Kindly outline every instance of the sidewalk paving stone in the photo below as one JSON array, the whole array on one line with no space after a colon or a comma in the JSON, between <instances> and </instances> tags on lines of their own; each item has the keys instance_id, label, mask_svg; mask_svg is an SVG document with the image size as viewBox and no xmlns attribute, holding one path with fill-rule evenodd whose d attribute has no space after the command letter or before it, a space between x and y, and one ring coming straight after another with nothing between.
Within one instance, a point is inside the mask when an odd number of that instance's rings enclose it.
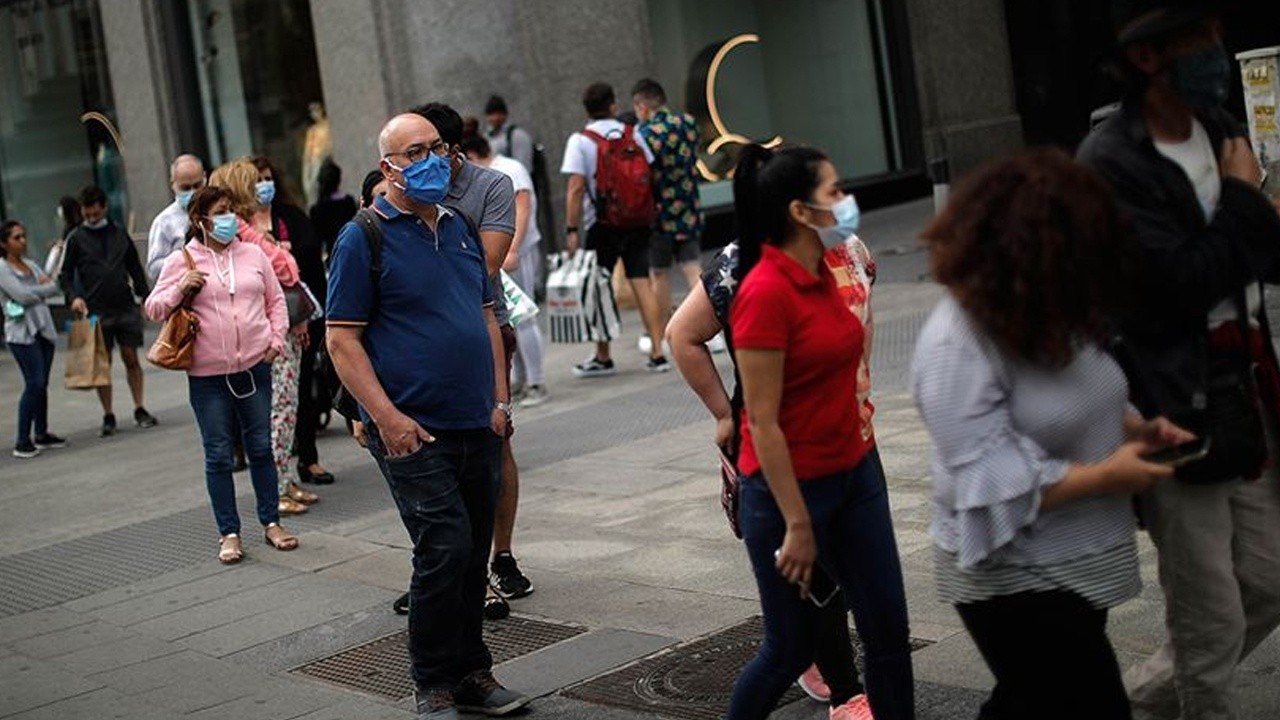
<instances>
[{"instance_id":1,"label":"sidewalk paving stone","mask_svg":"<svg viewBox=\"0 0 1280 720\"><path fill-rule=\"evenodd\" d=\"M47 659L79 650L106 644L116 643L137 637L137 634L115 625L100 621L99 620L44 634L13 643L12 648L20 654L37 659Z\"/></svg>"},{"instance_id":2,"label":"sidewalk paving stone","mask_svg":"<svg viewBox=\"0 0 1280 720\"><path fill-rule=\"evenodd\" d=\"M19 615L0 618L0 644L7 645L26 639L92 622L95 617L58 607L50 607Z\"/></svg>"},{"instance_id":3,"label":"sidewalk paving stone","mask_svg":"<svg viewBox=\"0 0 1280 720\"><path fill-rule=\"evenodd\" d=\"M104 682L84 678L62 669L50 662L36 659L17 653L0 659L0 707L0 718L77 696L104 687Z\"/></svg>"}]
</instances>

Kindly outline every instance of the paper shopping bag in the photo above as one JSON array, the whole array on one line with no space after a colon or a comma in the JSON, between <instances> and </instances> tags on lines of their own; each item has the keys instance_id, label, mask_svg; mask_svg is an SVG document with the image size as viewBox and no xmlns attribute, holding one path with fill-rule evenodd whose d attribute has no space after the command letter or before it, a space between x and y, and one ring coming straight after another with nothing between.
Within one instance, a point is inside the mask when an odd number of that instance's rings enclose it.
<instances>
[{"instance_id":1,"label":"paper shopping bag","mask_svg":"<svg viewBox=\"0 0 1280 720\"><path fill-rule=\"evenodd\" d=\"M500 276L510 322L513 327L517 327L528 321L536 321L536 316L539 311L537 304L528 294L524 292L504 270L500 270Z\"/></svg>"},{"instance_id":2,"label":"paper shopping bag","mask_svg":"<svg viewBox=\"0 0 1280 720\"><path fill-rule=\"evenodd\" d=\"M590 274L584 302L587 310L589 340L595 342L611 342L621 334L621 321L612 281L612 268L602 268L597 265Z\"/></svg>"},{"instance_id":3,"label":"paper shopping bag","mask_svg":"<svg viewBox=\"0 0 1280 720\"><path fill-rule=\"evenodd\" d=\"M74 319L70 324L65 376L65 388L87 390L111 385L110 360L101 328L95 318Z\"/></svg>"},{"instance_id":4,"label":"paper shopping bag","mask_svg":"<svg viewBox=\"0 0 1280 720\"><path fill-rule=\"evenodd\" d=\"M546 310L551 342L565 344L587 342L590 337L587 309L588 292L594 287L593 279L597 266L596 253L592 251L580 251L571 256L567 252L548 255L549 271L546 284Z\"/></svg>"}]
</instances>

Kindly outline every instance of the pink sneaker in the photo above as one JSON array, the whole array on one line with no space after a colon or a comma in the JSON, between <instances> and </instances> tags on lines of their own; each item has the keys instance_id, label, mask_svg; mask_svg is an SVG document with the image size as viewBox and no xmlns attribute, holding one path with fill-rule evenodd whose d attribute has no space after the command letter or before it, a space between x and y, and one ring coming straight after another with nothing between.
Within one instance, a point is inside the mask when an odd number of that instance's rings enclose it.
<instances>
[{"instance_id":1,"label":"pink sneaker","mask_svg":"<svg viewBox=\"0 0 1280 720\"><path fill-rule=\"evenodd\" d=\"M859 694L850 699L847 703L830 710L830 720L875 720L865 694Z\"/></svg>"},{"instance_id":2,"label":"pink sneaker","mask_svg":"<svg viewBox=\"0 0 1280 720\"><path fill-rule=\"evenodd\" d=\"M823 703L829 702L831 694L830 688L824 680L816 664L813 664L795 681L805 693L814 700Z\"/></svg>"}]
</instances>

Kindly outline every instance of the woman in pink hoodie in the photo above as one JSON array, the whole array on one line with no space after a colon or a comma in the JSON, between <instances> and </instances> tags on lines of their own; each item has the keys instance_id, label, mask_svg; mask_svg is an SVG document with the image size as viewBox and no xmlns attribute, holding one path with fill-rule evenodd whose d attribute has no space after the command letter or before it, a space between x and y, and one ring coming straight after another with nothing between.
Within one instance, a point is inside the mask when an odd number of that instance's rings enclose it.
<instances>
[{"instance_id":1,"label":"woman in pink hoodie","mask_svg":"<svg viewBox=\"0 0 1280 720\"><path fill-rule=\"evenodd\" d=\"M215 186L198 189L189 206L190 229L184 251L170 254L145 305L146 314L154 321L163 321L188 297L200 323L192 366L188 371L190 402L200 428L205 456L206 485L221 538L219 560L228 565L244 558L232 474L236 428L241 432L256 497L258 518L264 528L266 542L278 550L294 550L299 542L279 525L277 476L271 441L272 363L286 347L287 309L281 286L266 254L255 245L237 239L237 221L228 192ZM189 270L187 256L196 267Z\"/></svg>"},{"instance_id":2,"label":"woman in pink hoodie","mask_svg":"<svg viewBox=\"0 0 1280 720\"><path fill-rule=\"evenodd\" d=\"M307 323L303 322L290 329L281 352L272 364L272 445L277 471L280 498L278 506L280 514L296 514L306 512L308 506L319 499L315 493L304 490L295 482L295 467L297 458L294 448L299 400L300 363L303 349L310 341L307 335ZM265 253L282 287L293 288L301 283L298 265L287 245L272 235L269 211L258 192L259 170L249 158L240 158L215 169L208 184L226 189L231 199L231 209L238 217L238 237L241 242L256 245Z\"/></svg>"}]
</instances>

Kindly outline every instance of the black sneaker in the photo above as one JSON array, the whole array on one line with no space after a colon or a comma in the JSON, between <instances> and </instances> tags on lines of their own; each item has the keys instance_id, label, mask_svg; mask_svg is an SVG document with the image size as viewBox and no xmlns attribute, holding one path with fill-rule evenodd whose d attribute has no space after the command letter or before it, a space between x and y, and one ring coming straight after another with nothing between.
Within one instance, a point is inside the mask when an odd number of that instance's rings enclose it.
<instances>
[{"instance_id":1,"label":"black sneaker","mask_svg":"<svg viewBox=\"0 0 1280 720\"><path fill-rule=\"evenodd\" d=\"M502 716L513 712L527 705L531 701L528 697L508 689L501 685L487 669L473 673L463 680L455 690L454 697L457 709L467 713L477 713L492 716Z\"/></svg>"},{"instance_id":2,"label":"black sneaker","mask_svg":"<svg viewBox=\"0 0 1280 720\"><path fill-rule=\"evenodd\" d=\"M117 427L116 420L114 414L104 415L100 431L100 437L109 437L115 435Z\"/></svg>"},{"instance_id":3,"label":"black sneaker","mask_svg":"<svg viewBox=\"0 0 1280 720\"><path fill-rule=\"evenodd\" d=\"M417 720L458 720L458 715L453 693L443 690L429 690L427 691L415 691L415 703L417 715Z\"/></svg>"},{"instance_id":4,"label":"black sneaker","mask_svg":"<svg viewBox=\"0 0 1280 720\"><path fill-rule=\"evenodd\" d=\"M135 421L138 427L145 429L154 427L158 424L158 420L142 407L135 409L134 416Z\"/></svg>"},{"instance_id":5,"label":"black sneaker","mask_svg":"<svg viewBox=\"0 0 1280 720\"><path fill-rule=\"evenodd\" d=\"M392 608L395 613L399 615L407 615L409 612L409 594L405 593L394 601L392 605Z\"/></svg>"},{"instance_id":6,"label":"black sneaker","mask_svg":"<svg viewBox=\"0 0 1280 720\"><path fill-rule=\"evenodd\" d=\"M40 449L51 449L62 448L66 446L66 440L51 433L46 433L43 435L37 436L34 440L34 445Z\"/></svg>"},{"instance_id":7,"label":"black sneaker","mask_svg":"<svg viewBox=\"0 0 1280 720\"><path fill-rule=\"evenodd\" d=\"M12 452L13 457L17 458L26 459L37 457L42 451L36 445L29 441L26 441L16 444Z\"/></svg>"},{"instance_id":8,"label":"black sneaker","mask_svg":"<svg viewBox=\"0 0 1280 720\"><path fill-rule=\"evenodd\" d=\"M572 371L575 377L581 378L611 376L617 373L612 360L601 360L593 356L591 358L575 366Z\"/></svg>"},{"instance_id":9,"label":"black sneaker","mask_svg":"<svg viewBox=\"0 0 1280 720\"><path fill-rule=\"evenodd\" d=\"M486 620L496 621L506 619L510 614L510 606L506 600L495 594L493 595L486 595L483 606L483 615Z\"/></svg>"},{"instance_id":10,"label":"black sneaker","mask_svg":"<svg viewBox=\"0 0 1280 720\"><path fill-rule=\"evenodd\" d=\"M649 373L663 373L668 372L671 368L671 363L663 356L649 359L646 366Z\"/></svg>"},{"instance_id":11,"label":"black sneaker","mask_svg":"<svg viewBox=\"0 0 1280 720\"><path fill-rule=\"evenodd\" d=\"M519 569L516 560L510 552L501 552L496 554L491 564L490 582L497 594L506 599L516 599L530 595L534 589L532 583Z\"/></svg>"}]
</instances>

